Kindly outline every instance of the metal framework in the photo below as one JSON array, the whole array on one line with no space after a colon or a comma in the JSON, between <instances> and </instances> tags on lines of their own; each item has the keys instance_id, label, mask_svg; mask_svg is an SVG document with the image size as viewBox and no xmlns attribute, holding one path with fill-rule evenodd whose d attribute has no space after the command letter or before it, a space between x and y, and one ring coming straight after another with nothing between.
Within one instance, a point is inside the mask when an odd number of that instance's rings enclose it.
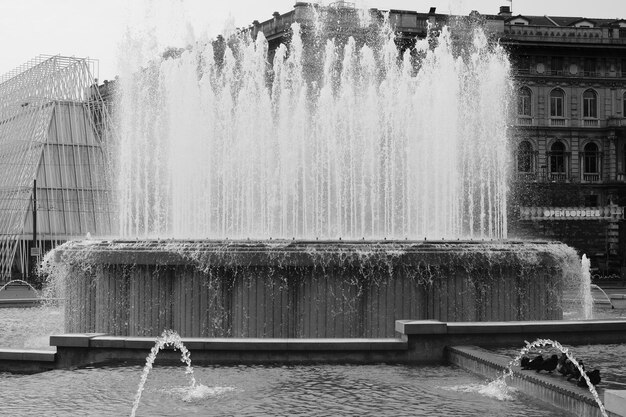
<instances>
[{"instance_id":1,"label":"metal framework","mask_svg":"<svg viewBox=\"0 0 626 417\"><path fill-rule=\"evenodd\" d=\"M93 235L111 235L111 207L106 166L105 137L110 128L109 117L92 74L97 67L97 61L81 58L42 55L0 78L0 281L26 276L36 257L60 243L89 233Z\"/></svg>"}]
</instances>

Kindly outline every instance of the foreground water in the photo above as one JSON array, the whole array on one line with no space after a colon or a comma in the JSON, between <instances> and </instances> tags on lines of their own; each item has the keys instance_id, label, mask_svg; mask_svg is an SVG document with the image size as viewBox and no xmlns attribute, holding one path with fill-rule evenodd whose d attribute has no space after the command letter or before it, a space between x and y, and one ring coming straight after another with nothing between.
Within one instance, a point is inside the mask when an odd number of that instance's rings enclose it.
<instances>
[{"instance_id":1,"label":"foreground water","mask_svg":"<svg viewBox=\"0 0 626 417\"><path fill-rule=\"evenodd\" d=\"M207 387L192 398L186 398L189 380L182 367L156 367L150 374L137 415L150 416L195 415L280 416L346 415L375 416L426 415L443 416L570 416L570 414L548 407L520 394L515 393L507 399L497 399L498 393L485 391L486 381L453 367L418 367L381 365L369 366L324 365L320 366L268 367L250 366L194 368L197 381ZM3 388L0 392L3 413L22 416L41 415L83 416L128 415L141 372L141 366L124 367L92 368L69 371L55 371L33 375L0 375Z\"/></svg>"},{"instance_id":2,"label":"foreground water","mask_svg":"<svg viewBox=\"0 0 626 417\"><path fill-rule=\"evenodd\" d=\"M19 308L0 308L0 348L29 349L42 349L51 350L55 348L49 346L49 339L50 335L64 333L64 312L62 307L56 306L47 306L45 307Z\"/></svg>"}]
</instances>

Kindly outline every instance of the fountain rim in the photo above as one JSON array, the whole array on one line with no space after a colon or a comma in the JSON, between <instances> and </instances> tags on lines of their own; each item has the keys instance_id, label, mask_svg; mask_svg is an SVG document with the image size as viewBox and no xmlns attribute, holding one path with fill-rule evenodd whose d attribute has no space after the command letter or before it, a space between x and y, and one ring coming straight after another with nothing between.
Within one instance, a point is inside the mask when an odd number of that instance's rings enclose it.
<instances>
[{"instance_id":1,"label":"fountain rim","mask_svg":"<svg viewBox=\"0 0 626 417\"><path fill-rule=\"evenodd\" d=\"M523 258L527 254L535 254L544 258L551 258L552 248L567 247L563 242L549 241L496 240L492 241L474 240L429 240L423 241L393 240L247 240L213 239L138 239L92 240L70 241L54 250L54 261L96 264L153 265L240 266L306 266L319 265L323 266L372 263L382 260L400 265L445 265L465 259L494 256Z\"/></svg>"}]
</instances>

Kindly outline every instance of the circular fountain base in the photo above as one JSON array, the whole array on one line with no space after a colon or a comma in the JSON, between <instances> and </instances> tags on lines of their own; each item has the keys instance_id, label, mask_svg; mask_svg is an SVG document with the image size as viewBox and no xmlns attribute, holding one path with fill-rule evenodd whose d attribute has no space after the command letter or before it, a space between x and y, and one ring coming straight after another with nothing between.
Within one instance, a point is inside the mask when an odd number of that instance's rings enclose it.
<instances>
[{"instance_id":1,"label":"circular fountain base","mask_svg":"<svg viewBox=\"0 0 626 417\"><path fill-rule=\"evenodd\" d=\"M166 329L176 330L184 337L257 337L286 338L393 337L395 319L435 319L443 321L484 321L561 319L563 294L580 268L577 256L573 249L556 242L486 242L464 241L447 242L287 241L95 241L66 243L56 250L52 259L54 274L63 276L66 305L66 332L101 332L116 335L156 336Z\"/></svg>"}]
</instances>

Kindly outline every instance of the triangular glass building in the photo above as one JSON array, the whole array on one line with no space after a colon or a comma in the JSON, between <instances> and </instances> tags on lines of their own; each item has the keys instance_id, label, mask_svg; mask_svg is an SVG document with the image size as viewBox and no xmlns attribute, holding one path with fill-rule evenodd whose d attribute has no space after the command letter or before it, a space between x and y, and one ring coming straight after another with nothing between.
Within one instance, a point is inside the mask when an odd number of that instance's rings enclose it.
<instances>
[{"instance_id":1,"label":"triangular glass building","mask_svg":"<svg viewBox=\"0 0 626 417\"><path fill-rule=\"evenodd\" d=\"M65 241L90 234L102 236L111 234L111 210L110 191L106 174L106 152L103 139L109 127L108 114L92 75L97 64L95 60L58 56L40 56L0 78L0 281L26 277L44 252Z\"/></svg>"}]
</instances>

